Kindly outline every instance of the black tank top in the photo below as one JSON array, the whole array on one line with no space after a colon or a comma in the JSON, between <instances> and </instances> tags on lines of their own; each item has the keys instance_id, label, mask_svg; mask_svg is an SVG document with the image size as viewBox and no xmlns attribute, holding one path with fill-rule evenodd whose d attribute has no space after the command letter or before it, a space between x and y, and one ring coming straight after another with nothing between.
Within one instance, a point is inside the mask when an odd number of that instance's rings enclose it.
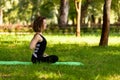
<instances>
[{"instance_id":1,"label":"black tank top","mask_svg":"<svg viewBox=\"0 0 120 80\"><path fill-rule=\"evenodd\" d=\"M37 57L39 57L43 56L44 52L46 48L47 42L45 38L41 35L40 35L43 39L43 41L41 42L37 42L36 47L33 54L37 54Z\"/></svg>"}]
</instances>

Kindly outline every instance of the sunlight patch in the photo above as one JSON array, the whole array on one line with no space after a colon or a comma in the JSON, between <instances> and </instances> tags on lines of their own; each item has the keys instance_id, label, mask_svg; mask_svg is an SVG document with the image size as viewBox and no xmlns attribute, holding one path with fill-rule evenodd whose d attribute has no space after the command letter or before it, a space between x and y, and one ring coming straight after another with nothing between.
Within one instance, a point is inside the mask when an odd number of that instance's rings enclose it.
<instances>
[{"instance_id":1,"label":"sunlight patch","mask_svg":"<svg viewBox=\"0 0 120 80\"><path fill-rule=\"evenodd\" d=\"M115 75L111 75L105 78L108 80L120 80L120 75L114 74Z\"/></svg>"},{"instance_id":2,"label":"sunlight patch","mask_svg":"<svg viewBox=\"0 0 120 80\"><path fill-rule=\"evenodd\" d=\"M57 79L61 77L62 76L57 73L49 72L44 72L46 71L42 72L35 72L35 74L38 78L43 79L53 79L51 78Z\"/></svg>"}]
</instances>

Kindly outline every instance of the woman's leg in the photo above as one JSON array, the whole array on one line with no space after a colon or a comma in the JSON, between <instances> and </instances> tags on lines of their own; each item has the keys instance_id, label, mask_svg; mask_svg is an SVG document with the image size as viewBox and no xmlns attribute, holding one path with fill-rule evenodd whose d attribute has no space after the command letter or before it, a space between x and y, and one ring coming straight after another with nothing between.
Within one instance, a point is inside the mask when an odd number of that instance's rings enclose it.
<instances>
[{"instance_id":1,"label":"woman's leg","mask_svg":"<svg viewBox=\"0 0 120 80\"><path fill-rule=\"evenodd\" d=\"M32 63L36 63L37 62L37 58L32 54L32 55L31 59Z\"/></svg>"},{"instance_id":2,"label":"woman's leg","mask_svg":"<svg viewBox=\"0 0 120 80\"><path fill-rule=\"evenodd\" d=\"M51 56L42 57L40 58L40 62L45 62L50 63L54 63L58 61L58 56L54 55L49 55Z\"/></svg>"}]
</instances>

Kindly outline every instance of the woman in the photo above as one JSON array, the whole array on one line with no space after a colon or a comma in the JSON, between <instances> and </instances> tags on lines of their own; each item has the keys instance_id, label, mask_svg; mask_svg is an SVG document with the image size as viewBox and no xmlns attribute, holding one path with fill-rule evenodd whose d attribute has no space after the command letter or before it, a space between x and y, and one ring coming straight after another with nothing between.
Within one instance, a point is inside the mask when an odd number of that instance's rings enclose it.
<instances>
[{"instance_id":1,"label":"woman","mask_svg":"<svg viewBox=\"0 0 120 80\"><path fill-rule=\"evenodd\" d=\"M56 55L44 56L44 50L45 52L47 42L45 38L42 33L46 28L46 18L41 16L39 16L34 20L33 25L33 29L35 33L35 34L30 43L30 49L34 50L33 54L32 55L31 61L34 63L38 63L36 62L40 63L40 62L55 63L57 60L58 62L58 57Z\"/></svg>"}]
</instances>

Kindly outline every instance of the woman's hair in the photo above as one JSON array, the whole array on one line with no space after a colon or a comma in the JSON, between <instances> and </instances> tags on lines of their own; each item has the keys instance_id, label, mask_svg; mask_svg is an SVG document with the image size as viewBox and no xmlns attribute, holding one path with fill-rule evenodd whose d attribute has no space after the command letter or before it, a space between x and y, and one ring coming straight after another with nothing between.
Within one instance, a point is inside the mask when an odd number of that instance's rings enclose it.
<instances>
[{"instance_id":1,"label":"woman's hair","mask_svg":"<svg viewBox=\"0 0 120 80\"><path fill-rule=\"evenodd\" d=\"M33 25L33 30L36 32L41 32L43 30L41 30L43 26L43 20L46 19L46 18L42 16L39 16L34 20Z\"/></svg>"}]
</instances>

